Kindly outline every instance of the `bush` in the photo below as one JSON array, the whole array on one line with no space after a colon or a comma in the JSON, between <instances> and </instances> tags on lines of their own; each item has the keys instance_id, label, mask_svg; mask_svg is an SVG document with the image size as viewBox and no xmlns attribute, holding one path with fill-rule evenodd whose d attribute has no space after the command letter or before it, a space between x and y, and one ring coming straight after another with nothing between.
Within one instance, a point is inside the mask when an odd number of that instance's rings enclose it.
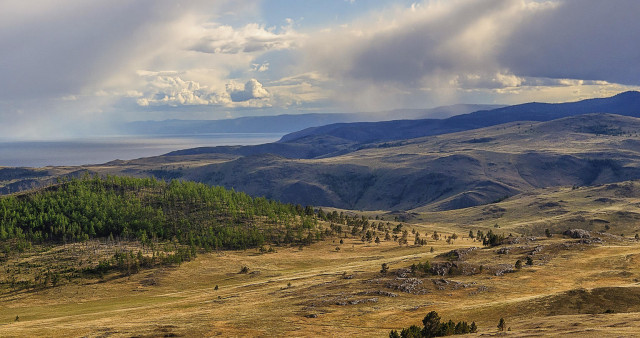
<instances>
[{"instance_id":1,"label":"bush","mask_svg":"<svg viewBox=\"0 0 640 338\"><path fill-rule=\"evenodd\" d=\"M478 328L474 322L470 325L463 321L456 323L451 320L444 322L440 322L441 318L436 311L431 311L423 318L423 328L413 325L408 328L403 328L399 334L396 330L392 330L389 334L389 338L395 338L400 337L404 338L423 337L438 337L459 334L476 333Z\"/></svg>"}]
</instances>

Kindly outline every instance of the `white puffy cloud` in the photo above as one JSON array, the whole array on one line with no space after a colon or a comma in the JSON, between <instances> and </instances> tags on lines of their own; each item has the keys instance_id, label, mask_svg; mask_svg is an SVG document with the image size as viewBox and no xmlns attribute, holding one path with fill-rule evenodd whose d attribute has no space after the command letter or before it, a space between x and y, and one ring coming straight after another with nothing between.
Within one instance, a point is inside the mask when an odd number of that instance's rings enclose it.
<instances>
[{"instance_id":1,"label":"white puffy cloud","mask_svg":"<svg viewBox=\"0 0 640 338\"><path fill-rule=\"evenodd\" d=\"M233 83L228 84L226 90L230 97L233 102L243 102L256 99L264 99L270 96L269 92L264 88L262 84L255 79L251 79L244 84L245 85L240 85Z\"/></svg>"},{"instance_id":2,"label":"white puffy cloud","mask_svg":"<svg viewBox=\"0 0 640 338\"><path fill-rule=\"evenodd\" d=\"M231 102L229 96L224 93L220 94L206 86L194 81L184 80L175 73L143 73L148 82L143 94L136 100L137 104L141 106L173 106L171 107L194 105L223 105Z\"/></svg>"},{"instance_id":3,"label":"white puffy cloud","mask_svg":"<svg viewBox=\"0 0 640 338\"><path fill-rule=\"evenodd\" d=\"M296 47L303 36L297 33L289 26L283 28L281 32L276 32L274 28L269 29L262 25L255 23L250 23L238 29L228 25L219 25L215 24L205 29L200 39L190 47L194 50L205 53L221 54L253 53L274 50L287 49Z\"/></svg>"},{"instance_id":4,"label":"white puffy cloud","mask_svg":"<svg viewBox=\"0 0 640 338\"><path fill-rule=\"evenodd\" d=\"M129 97L134 97L138 105L144 107L158 107L211 106L218 106L230 108L237 107L255 107L268 106L268 102L255 102L267 100L272 96L257 79L251 79L243 84L235 81L230 81L222 88L213 88L196 81L183 79L181 74L174 72L153 72L147 71L139 73L146 83L146 87L140 92L135 92Z\"/></svg>"}]
</instances>

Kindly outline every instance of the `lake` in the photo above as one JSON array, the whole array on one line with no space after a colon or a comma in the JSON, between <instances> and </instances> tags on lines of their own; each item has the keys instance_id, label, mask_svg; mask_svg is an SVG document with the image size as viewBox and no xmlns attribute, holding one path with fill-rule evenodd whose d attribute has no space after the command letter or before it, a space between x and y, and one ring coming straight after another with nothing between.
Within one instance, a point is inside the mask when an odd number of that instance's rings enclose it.
<instances>
[{"instance_id":1,"label":"lake","mask_svg":"<svg viewBox=\"0 0 640 338\"><path fill-rule=\"evenodd\" d=\"M273 142L278 140L285 134L277 133L244 133L240 134L216 133L216 134L144 136L120 136L47 141L0 141L0 166L25 167L60 166L104 163L116 159L127 160L145 157L161 155L172 151L196 147L230 145L252 145Z\"/></svg>"}]
</instances>

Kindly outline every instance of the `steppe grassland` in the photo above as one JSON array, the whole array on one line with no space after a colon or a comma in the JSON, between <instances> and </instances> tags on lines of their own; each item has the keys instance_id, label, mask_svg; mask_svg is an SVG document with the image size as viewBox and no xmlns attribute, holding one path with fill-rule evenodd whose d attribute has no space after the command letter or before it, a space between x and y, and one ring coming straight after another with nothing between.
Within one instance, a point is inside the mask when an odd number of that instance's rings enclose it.
<instances>
[{"instance_id":1,"label":"steppe grassland","mask_svg":"<svg viewBox=\"0 0 640 338\"><path fill-rule=\"evenodd\" d=\"M130 277L72 283L43 291L3 295L0 313L0 336L123 336L194 335L257 336L290 335L297 336L328 335L386 336L389 330L418 324L428 311L437 310L446 319L476 321L481 333L495 333L498 318L504 317L515 335L551 334L560 332L622 334L639 330L637 323L629 321L633 312L640 311L640 305L624 304L612 314L602 314L617 296L632 297L640 293L637 288L639 247L634 240L619 238L608 239L604 245L570 245L568 249L561 249L563 244L575 241L557 236L551 239L540 238L526 248L542 245L550 247L542 259L536 258L533 266L499 277L487 272L470 276L443 277L449 281L463 284L469 287L436 289L430 281L441 278L436 276L422 278L427 294L413 294L392 290L372 280L394 281L396 269L427 260L438 261L437 255L455 249L482 245L468 238L459 238L451 244L430 239L426 246L400 246L396 242L364 243L358 238L348 237L341 246L337 238L301 248L278 248L276 253L259 254L254 250L202 254L195 260L174 268L146 270ZM494 248L477 250L466 260L471 264L507 264L523 257L518 254L497 255ZM613 287L604 291L599 308L589 308L583 304L590 294L574 294L573 290ZM378 300L351 305L338 305L336 300L373 299ZM428 225L410 225L422 234L429 234L438 229ZM384 277L379 271L382 263L390 264L390 272ZM397 298L374 294L378 291L395 293ZM243 266L249 267L249 274L238 273ZM460 228L455 233L467 235ZM487 290L474 293L481 286Z\"/></svg>"}]
</instances>

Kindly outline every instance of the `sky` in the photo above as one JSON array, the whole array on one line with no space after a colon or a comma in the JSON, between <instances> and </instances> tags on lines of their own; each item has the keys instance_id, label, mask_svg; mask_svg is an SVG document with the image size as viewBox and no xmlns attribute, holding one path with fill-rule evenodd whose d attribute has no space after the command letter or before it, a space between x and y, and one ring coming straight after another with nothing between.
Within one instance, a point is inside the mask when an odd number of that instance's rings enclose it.
<instances>
[{"instance_id":1,"label":"sky","mask_svg":"<svg viewBox=\"0 0 640 338\"><path fill-rule=\"evenodd\" d=\"M513 104L533 101L560 102L612 95L640 87L640 19L640 0L433 0L429 1L325 0L1 0L0 5L0 138L53 138L110 133L118 123L141 120L188 119L219 119L245 116L329 112L380 111L403 108L427 108L458 103Z\"/></svg>"}]
</instances>

